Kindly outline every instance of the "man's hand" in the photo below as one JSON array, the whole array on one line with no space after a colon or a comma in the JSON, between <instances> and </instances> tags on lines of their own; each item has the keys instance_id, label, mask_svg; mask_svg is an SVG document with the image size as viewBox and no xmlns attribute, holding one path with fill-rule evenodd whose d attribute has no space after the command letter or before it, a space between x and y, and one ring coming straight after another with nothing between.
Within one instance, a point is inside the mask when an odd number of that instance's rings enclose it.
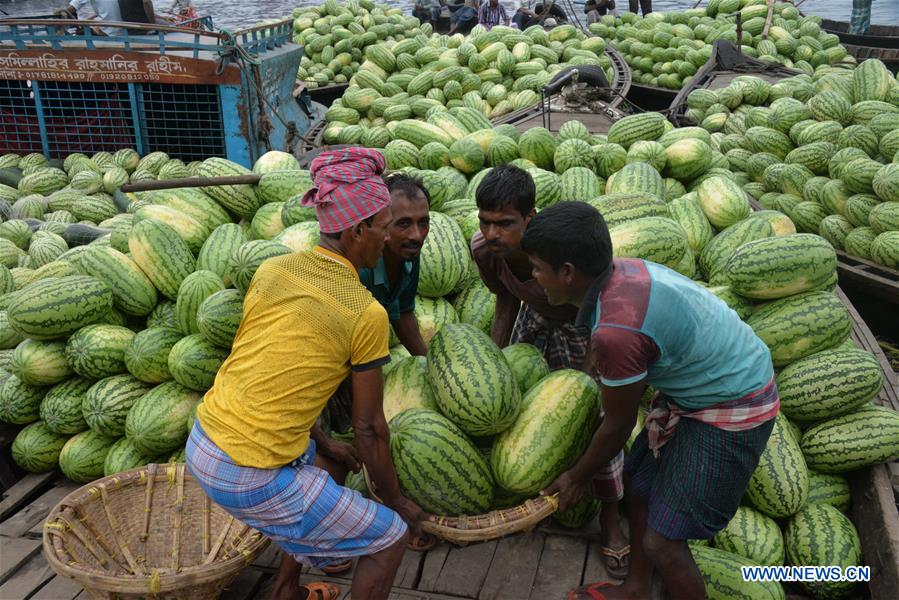
<instances>
[{"instance_id":1,"label":"man's hand","mask_svg":"<svg viewBox=\"0 0 899 600\"><path fill-rule=\"evenodd\" d=\"M398 501L389 506L392 509L397 512L406 523L412 536L418 536L422 535L421 526L421 522L429 518L430 515L414 502L403 496Z\"/></svg>"},{"instance_id":2,"label":"man's hand","mask_svg":"<svg viewBox=\"0 0 899 600\"><path fill-rule=\"evenodd\" d=\"M544 496L551 496L558 493L559 510L561 512L569 510L588 497L590 490L590 482L577 479L569 470L560 475L546 488L539 493Z\"/></svg>"},{"instance_id":3,"label":"man's hand","mask_svg":"<svg viewBox=\"0 0 899 600\"><path fill-rule=\"evenodd\" d=\"M318 449L321 454L338 462L352 472L358 472L361 468L361 464L356 450L354 446L348 443L326 438Z\"/></svg>"}]
</instances>

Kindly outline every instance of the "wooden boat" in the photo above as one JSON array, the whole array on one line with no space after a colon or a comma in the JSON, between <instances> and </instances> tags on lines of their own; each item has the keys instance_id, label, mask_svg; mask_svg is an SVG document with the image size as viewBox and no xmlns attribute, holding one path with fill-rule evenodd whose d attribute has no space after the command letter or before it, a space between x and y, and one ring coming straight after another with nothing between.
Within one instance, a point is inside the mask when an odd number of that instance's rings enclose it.
<instances>
[{"instance_id":1,"label":"wooden boat","mask_svg":"<svg viewBox=\"0 0 899 600\"><path fill-rule=\"evenodd\" d=\"M827 19L823 19L821 26L827 32L837 35L849 54L860 61L870 58L875 58L884 62L894 73L899 71L899 25L871 25L869 32L865 34L855 34L849 33L849 23Z\"/></svg>"},{"instance_id":2,"label":"wooden boat","mask_svg":"<svg viewBox=\"0 0 899 600\"><path fill-rule=\"evenodd\" d=\"M440 544L426 553L406 552L392 586L395 600L518 600L566 597L568 588L610 579L601 557L597 521L581 530L564 529L547 520L532 532L462 547ZM0 598L20 598L74 600L82 591L79 585L52 572L40 552L43 522L52 507L78 486L55 473L23 475L17 471L18 480L4 490L0 504L0 542L4 559L0 565ZM880 465L850 474L853 507L849 515L859 532L866 565L871 567L871 580L862 595L873 600L894 600L899 584L899 516L890 480L891 468L899 474L899 467ZM267 600L280 560L280 550L274 544L245 570L222 597L228 600ZM899 411L899 387L896 376L867 326L841 290L836 291L854 319L852 339L862 348L875 354L881 365L886 385L874 402ZM304 567L301 581L328 580L340 584L348 599L352 573L331 577ZM0 456L8 457L8 446L18 428L0 427ZM667 596L657 580L650 600L665 600ZM792 600L808 600L804 595L790 594Z\"/></svg>"},{"instance_id":3,"label":"wooden boat","mask_svg":"<svg viewBox=\"0 0 899 600\"><path fill-rule=\"evenodd\" d=\"M348 87L349 83L335 83L311 89L306 89L312 101L320 104L326 107L330 107L334 101L341 97Z\"/></svg>"},{"instance_id":4,"label":"wooden boat","mask_svg":"<svg viewBox=\"0 0 899 600\"><path fill-rule=\"evenodd\" d=\"M763 61L744 55L730 42L723 40L715 41L711 58L676 96L670 104L669 119L678 126L695 125L686 121L684 115L687 109L686 100L690 93L697 89L718 89L726 87L738 76L752 75L773 83L785 78L801 74L796 70L787 68L780 64Z\"/></svg>"}]
</instances>

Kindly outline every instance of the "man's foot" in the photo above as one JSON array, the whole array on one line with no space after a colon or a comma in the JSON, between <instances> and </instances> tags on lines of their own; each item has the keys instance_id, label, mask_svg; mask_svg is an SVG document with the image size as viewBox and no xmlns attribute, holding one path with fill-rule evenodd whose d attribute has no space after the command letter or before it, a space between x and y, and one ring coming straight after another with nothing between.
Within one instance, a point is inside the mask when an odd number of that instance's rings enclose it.
<instances>
[{"instance_id":1,"label":"man's foot","mask_svg":"<svg viewBox=\"0 0 899 600\"><path fill-rule=\"evenodd\" d=\"M644 600L650 597L651 592L650 588L637 588L636 586L618 585L614 585L609 582L598 582L574 589L569 591L568 600Z\"/></svg>"},{"instance_id":2,"label":"man's foot","mask_svg":"<svg viewBox=\"0 0 899 600\"><path fill-rule=\"evenodd\" d=\"M605 565L610 575L617 579L622 579L627 575L629 562L630 547L620 523L619 515L617 510L608 510L604 504L600 518L600 542Z\"/></svg>"},{"instance_id":3,"label":"man's foot","mask_svg":"<svg viewBox=\"0 0 899 600\"><path fill-rule=\"evenodd\" d=\"M272 600L337 600L340 596L341 591L339 587L333 583L323 582L315 582L304 584L294 588L290 595L276 595L276 589L272 590Z\"/></svg>"}]
</instances>

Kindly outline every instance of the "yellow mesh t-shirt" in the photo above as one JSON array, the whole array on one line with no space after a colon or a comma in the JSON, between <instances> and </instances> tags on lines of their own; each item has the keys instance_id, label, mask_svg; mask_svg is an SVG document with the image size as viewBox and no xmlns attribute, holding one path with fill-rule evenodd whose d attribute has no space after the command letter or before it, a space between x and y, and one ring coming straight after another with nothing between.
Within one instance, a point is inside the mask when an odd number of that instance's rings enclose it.
<instances>
[{"instance_id":1,"label":"yellow mesh t-shirt","mask_svg":"<svg viewBox=\"0 0 899 600\"><path fill-rule=\"evenodd\" d=\"M352 369L363 370L388 362L388 320L385 310L362 285L355 270L347 260L318 246L314 251L282 256L266 261L255 274L244 301L243 317L230 354L220 369L198 412L198 419L206 434L238 465L272 469L287 464L301 456L308 447L311 429L329 399Z\"/></svg>"}]
</instances>

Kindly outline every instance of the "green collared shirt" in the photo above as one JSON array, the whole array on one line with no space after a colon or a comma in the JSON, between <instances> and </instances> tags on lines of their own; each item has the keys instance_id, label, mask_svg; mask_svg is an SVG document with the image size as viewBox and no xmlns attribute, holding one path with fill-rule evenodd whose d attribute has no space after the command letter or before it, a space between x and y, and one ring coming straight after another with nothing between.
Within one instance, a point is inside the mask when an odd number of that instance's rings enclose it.
<instances>
[{"instance_id":1,"label":"green collared shirt","mask_svg":"<svg viewBox=\"0 0 899 600\"><path fill-rule=\"evenodd\" d=\"M404 261L399 280L395 288L391 290L383 257L381 257L373 269L364 268L359 271L360 280L386 310L390 321L397 321L402 313L414 311L419 275L420 257L410 261Z\"/></svg>"}]
</instances>

